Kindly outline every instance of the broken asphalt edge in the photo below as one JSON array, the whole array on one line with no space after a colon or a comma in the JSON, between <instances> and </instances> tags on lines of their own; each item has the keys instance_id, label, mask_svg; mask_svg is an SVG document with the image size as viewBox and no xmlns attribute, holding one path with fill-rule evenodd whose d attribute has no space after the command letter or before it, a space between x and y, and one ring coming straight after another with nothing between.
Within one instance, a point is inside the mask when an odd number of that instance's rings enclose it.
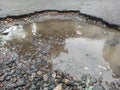
<instances>
[{"instance_id":1,"label":"broken asphalt edge","mask_svg":"<svg viewBox=\"0 0 120 90\"><path fill-rule=\"evenodd\" d=\"M116 29L120 31L120 25L110 23L106 21L101 18L94 16L83 13L80 12L80 10L44 10L40 11L35 11L31 13L22 14L16 15L7 15L3 17L0 17L0 20L5 20L7 18L11 18L16 19L20 18L29 17L36 14L40 14L46 12L52 12L65 13L76 13L80 16L82 16L87 20L89 20L97 22L101 22L101 24L105 25L110 28Z\"/></svg>"}]
</instances>

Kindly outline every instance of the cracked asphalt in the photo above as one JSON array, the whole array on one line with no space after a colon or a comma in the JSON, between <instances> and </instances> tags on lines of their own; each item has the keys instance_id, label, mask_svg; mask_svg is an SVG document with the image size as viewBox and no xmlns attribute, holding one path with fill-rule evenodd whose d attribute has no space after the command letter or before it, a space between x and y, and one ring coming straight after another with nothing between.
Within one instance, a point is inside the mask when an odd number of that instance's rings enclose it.
<instances>
[{"instance_id":1,"label":"cracked asphalt","mask_svg":"<svg viewBox=\"0 0 120 90\"><path fill-rule=\"evenodd\" d=\"M78 10L82 13L93 16L100 18L101 18L106 21L110 23L111 24L120 25L120 7L119 9L120 4L120 0L31 0L27 1L23 0L0 0L0 15L1 19L3 17L15 15L19 15L33 13L36 11L49 10Z\"/></svg>"}]
</instances>

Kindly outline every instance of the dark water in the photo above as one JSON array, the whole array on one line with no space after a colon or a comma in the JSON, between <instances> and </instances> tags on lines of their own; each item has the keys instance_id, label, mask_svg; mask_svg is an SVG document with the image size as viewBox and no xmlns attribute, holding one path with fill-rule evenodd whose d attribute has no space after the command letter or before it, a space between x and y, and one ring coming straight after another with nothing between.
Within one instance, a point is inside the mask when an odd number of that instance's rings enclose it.
<instances>
[{"instance_id":1,"label":"dark water","mask_svg":"<svg viewBox=\"0 0 120 90\"><path fill-rule=\"evenodd\" d=\"M74 76L79 78L82 74L87 73L89 73L96 76L103 76L105 80L109 81L113 80L113 77L120 77L120 54L119 56L120 50L120 32L118 31L105 28L101 28L101 27L76 21L68 20L48 20L50 21L45 21L37 23L33 23L22 26L12 26L7 29L3 33L9 32L8 35L1 35L1 45L2 45L6 48L16 51L19 55L24 57L24 55L29 54L31 55L38 52L35 51L39 51L40 47L43 47L43 52L47 52L48 58L52 60L52 65L54 70L59 69L63 71L71 74Z\"/></svg>"}]
</instances>

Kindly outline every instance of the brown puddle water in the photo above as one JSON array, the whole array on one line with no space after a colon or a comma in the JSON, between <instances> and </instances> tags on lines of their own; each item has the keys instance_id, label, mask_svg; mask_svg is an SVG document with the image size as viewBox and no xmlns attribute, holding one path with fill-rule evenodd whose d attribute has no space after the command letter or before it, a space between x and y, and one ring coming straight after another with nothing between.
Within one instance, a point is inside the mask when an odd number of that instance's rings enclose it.
<instances>
[{"instance_id":1,"label":"brown puddle water","mask_svg":"<svg viewBox=\"0 0 120 90\"><path fill-rule=\"evenodd\" d=\"M35 53L35 49L39 51L39 47L44 47L42 53L45 52L52 61L52 65L54 70L59 69L65 72L69 73L74 76L80 78L81 75L85 73L89 73L96 76L100 76L102 75L105 80L109 81L113 80L113 76L119 78L120 76L120 54L119 56L120 50L120 33L119 31L111 30L106 28L102 28L98 26L93 25L84 23L79 21L69 20L47 20L49 21L45 21L37 23L33 23L22 26L12 26L7 29L3 32L9 32L9 34L7 35L1 35L1 40L2 40L1 44L5 47L9 49L15 50L19 55L24 57L24 55L29 54L33 55L31 54ZM36 45L36 42L40 42L38 43Z\"/></svg>"}]
</instances>

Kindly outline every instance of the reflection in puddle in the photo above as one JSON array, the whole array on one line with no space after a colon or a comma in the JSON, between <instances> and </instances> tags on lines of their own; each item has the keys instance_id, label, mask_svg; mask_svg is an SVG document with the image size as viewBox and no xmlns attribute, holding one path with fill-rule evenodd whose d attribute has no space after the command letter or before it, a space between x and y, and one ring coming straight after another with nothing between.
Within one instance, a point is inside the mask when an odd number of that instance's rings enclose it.
<instances>
[{"instance_id":1,"label":"reflection in puddle","mask_svg":"<svg viewBox=\"0 0 120 90\"><path fill-rule=\"evenodd\" d=\"M119 57L120 49L120 32L107 29L98 27L98 26L82 23L78 21L66 20L48 20L50 21L46 21L38 23L34 23L28 24L24 26L13 26L6 30L4 33L9 32L8 35L5 35L1 36L2 40L3 42L4 40L4 46L8 48L16 51L19 55L24 57L24 55L28 54L32 54L41 49L49 55L51 57L49 57L52 61L53 65L53 69L60 69L77 77L79 77L84 73L89 73L94 75L99 76L101 75L105 77L106 80L112 80L112 69L114 74L114 76L120 77L120 55ZM44 52L39 52L42 53Z\"/></svg>"},{"instance_id":2,"label":"reflection in puddle","mask_svg":"<svg viewBox=\"0 0 120 90\"><path fill-rule=\"evenodd\" d=\"M106 61L108 61L113 71L116 75L115 77L120 77L120 55L119 57L120 49L120 34L118 33L117 33L112 36L114 37L110 37L109 39L107 39L104 45L103 52L103 57L104 57Z\"/></svg>"},{"instance_id":3,"label":"reflection in puddle","mask_svg":"<svg viewBox=\"0 0 120 90\"><path fill-rule=\"evenodd\" d=\"M23 29L23 26L12 26L8 28L1 34L5 34L7 35L3 35L3 39L2 37L3 41L15 39L14 38L20 39L23 38L25 38L25 33Z\"/></svg>"}]
</instances>

